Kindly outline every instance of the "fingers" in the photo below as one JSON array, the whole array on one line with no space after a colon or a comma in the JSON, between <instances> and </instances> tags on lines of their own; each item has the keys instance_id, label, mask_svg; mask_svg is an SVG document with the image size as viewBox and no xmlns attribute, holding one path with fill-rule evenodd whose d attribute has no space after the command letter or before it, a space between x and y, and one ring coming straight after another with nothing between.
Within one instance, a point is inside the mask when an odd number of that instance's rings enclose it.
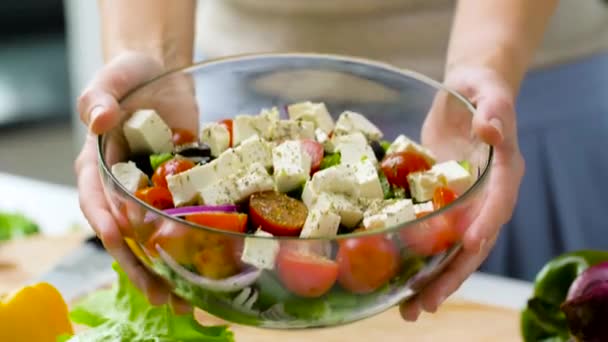
<instances>
[{"instance_id":1,"label":"fingers","mask_svg":"<svg viewBox=\"0 0 608 342\"><path fill-rule=\"evenodd\" d=\"M404 320L413 322L417 320L422 310L420 304L417 297L412 298L412 299L405 302L401 304L399 308L400 314Z\"/></svg>"},{"instance_id":2,"label":"fingers","mask_svg":"<svg viewBox=\"0 0 608 342\"><path fill-rule=\"evenodd\" d=\"M161 67L153 59L147 58L137 53L126 53L113 60L97 73L89 84L87 88L78 99L78 110L82 121L89 126L91 131L97 135L106 131L117 124L121 118L121 113L119 109L118 101L136 86L157 75L162 71Z\"/></svg>"},{"instance_id":3,"label":"fingers","mask_svg":"<svg viewBox=\"0 0 608 342\"><path fill-rule=\"evenodd\" d=\"M170 300L169 302L171 307L174 312L175 313L179 315L187 314L191 312L192 312L192 307L185 301L179 297L173 294L170 296Z\"/></svg>"}]
</instances>

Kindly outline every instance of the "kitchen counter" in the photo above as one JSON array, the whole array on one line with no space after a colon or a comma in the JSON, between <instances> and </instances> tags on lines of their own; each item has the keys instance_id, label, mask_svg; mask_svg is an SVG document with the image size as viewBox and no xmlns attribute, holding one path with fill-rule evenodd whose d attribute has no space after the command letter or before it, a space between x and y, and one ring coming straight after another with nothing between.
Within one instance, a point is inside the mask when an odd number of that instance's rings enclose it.
<instances>
[{"instance_id":1,"label":"kitchen counter","mask_svg":"<svg viewBox=\"0 0 608 342\"><path fill-rule=\"evenodd\" d=\"M91 231L79 207L76 189L67 186L52 184L0 172L0 190L4 195L0 197L0 211L18 211L35 220L39 225L43 234L54 236L60 236L71 230L77 230L87 232ZM532 292L532 284L526 282L480 273L478 272L469 277L453 297L482 304L493 305L518 310L525 306L527 299Z\"/></svg>"}]
</instances>

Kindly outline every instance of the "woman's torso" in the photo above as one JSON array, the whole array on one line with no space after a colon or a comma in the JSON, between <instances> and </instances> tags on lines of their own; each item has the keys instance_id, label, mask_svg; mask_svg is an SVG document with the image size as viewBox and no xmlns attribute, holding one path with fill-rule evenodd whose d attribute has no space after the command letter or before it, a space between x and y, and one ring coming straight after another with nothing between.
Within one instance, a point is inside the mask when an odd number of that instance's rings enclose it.
<instances>
[{"instance_id":1,"label":"woman's torso","mask_svg":"<svg viewBox=\"0 0 608 342\"><path fill-rule=\"evenodd\" d=\"M441 77L450 31L455 1L450 0L272 0L199 0L197 27L197 49L205 56L210 58L243 53L289 51L346 54L383 61L422 72L437 78ZM533 67L545 66L587 55L608 48L608 3L602 0L562 0L536 56Z\"/></svg>"}]
</instances>

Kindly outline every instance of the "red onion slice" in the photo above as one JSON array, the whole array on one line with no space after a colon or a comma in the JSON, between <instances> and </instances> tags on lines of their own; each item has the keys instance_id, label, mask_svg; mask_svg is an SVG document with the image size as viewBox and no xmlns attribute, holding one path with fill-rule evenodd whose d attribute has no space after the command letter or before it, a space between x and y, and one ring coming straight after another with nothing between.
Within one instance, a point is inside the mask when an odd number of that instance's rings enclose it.
<instances>
[{"instance_id":1,"label":"red onion slice","mask_svg":"<svg viewBox=\"0 0 608 342\"><path fill-rule=\"evenodd\" d=\"M177 273L182 277L188 281L199 286L204 289L216 292L224 292L226 293L239 291L255 283L261 274L263 270L252 267L234 276L219 280L203 277L191 272L180 265L157 244L156 248L162 260Z\"/></svg>"}]
</instances>

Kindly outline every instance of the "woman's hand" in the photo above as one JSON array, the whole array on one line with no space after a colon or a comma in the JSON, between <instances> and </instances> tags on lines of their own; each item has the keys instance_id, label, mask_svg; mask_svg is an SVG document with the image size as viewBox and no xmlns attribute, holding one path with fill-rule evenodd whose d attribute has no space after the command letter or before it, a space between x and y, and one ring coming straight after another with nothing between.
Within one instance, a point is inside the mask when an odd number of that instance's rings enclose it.
<instances>
[{"instance_id":1,"label":"woman's hand","mask_svg":"<svg viewBox=\"0 0 608 342\"><path fill-rule=\"evenodd\" d=\"M110 204L102 187L98 165L96 135L106 132L118 125L126 114L135 108L122 108L118 101L136 87L162 73L164 69L156 59L140 53L126 52L117 56L98 72L78 100L78 109L82 121L89 129L84 145L75 163L75 170L77 175L80 206L89 223L103 242L106 249L118 262L132 281L149 299L152 304L158 305L170 302L177 312L187 312L190 308L184 302L171 294L166 284L148 271L138 260L124 241L116 221L110 208ZM156 89L151 88L141 97L143 106L156 109L166 122L172 127L196 129L198 122L196 106L188 79L182 77L169 80L175 86L167 87L166 83ZM133 106L138 106L134 101Z\"/></svg>"},{"instance_id":2,"label":"woman's hand","mask_svg":"<svg viewBox=\"0 0 608 342\"><path fill-rule=\"evenodd\" d=\"M421 311L435 312L447 297L456 291L459 287L482 263L488 255L498 236L501 228L510 218L514 209L524 171L524 161L519 150L517 138L516 115L514 109L515 95L504 78L492 69L484 67L460 67L449 70L445 84L470 100L478 111L471 121L470 112L462 110L449 110L456 106L450 105L450 96L439 96L422 129L422 143L440 155L452 149L458 149L458 144L452 144L460 138L468 140L468 135L471 130L484 142L493 145L495 153L490 175L479 213L465 233L463 239L463 248L441 275L430 283L415 297L401 305L401 314L405 320L416 321Z\"/></svg>"}]
</instances>

